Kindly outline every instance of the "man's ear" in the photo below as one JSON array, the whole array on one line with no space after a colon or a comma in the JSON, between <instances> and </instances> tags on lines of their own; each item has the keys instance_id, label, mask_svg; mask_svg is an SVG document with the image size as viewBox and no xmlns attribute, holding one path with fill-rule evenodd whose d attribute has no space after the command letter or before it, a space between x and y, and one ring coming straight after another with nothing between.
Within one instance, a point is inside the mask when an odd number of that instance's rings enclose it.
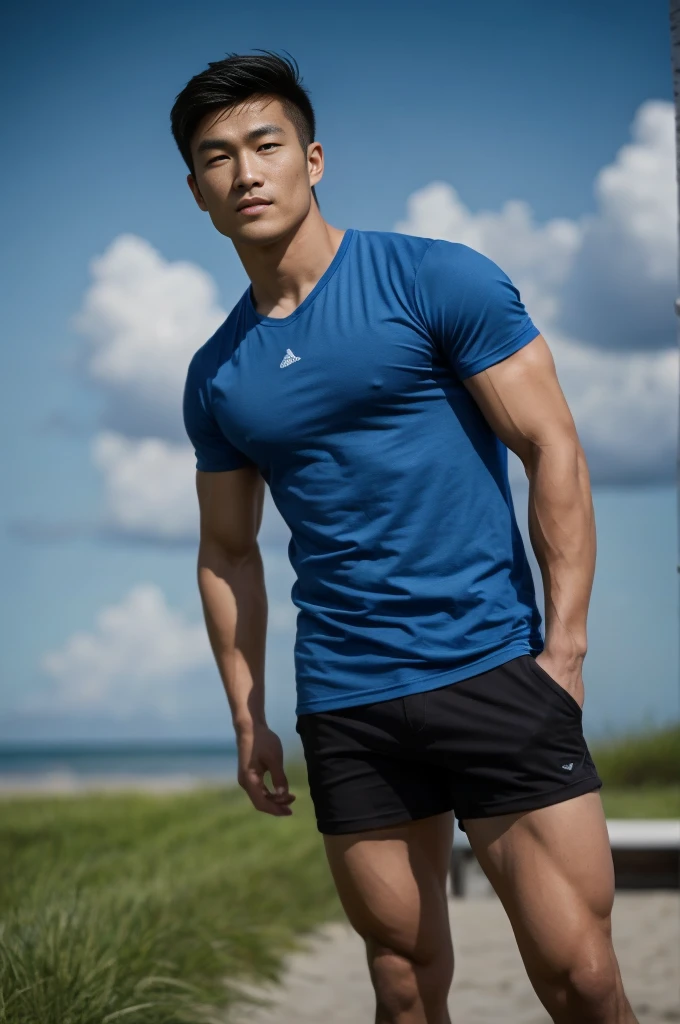
<instances>
[{"instance_id":1,"label":"man's ear","mask_svg":"<svg viewBox=\"0 0 680 1024\"><path fill-rule=\"evenodd\" d=\"M310 185L314 186L320 182L324 172L324 155L321 143L314 142L309 145L307 152L308 170L310 181Z\"/></svg>"},{"instance_id":2,"label":"man's ear","mask_svg":"<svg viewBox=\"0 0 680 1024\"><path fill-rule=\"evenodd\" d=\"M197 204L202 211L207 212L208 209L192 174L190 173L187 177L187 183Z\"/></svg>"}]
</instances>

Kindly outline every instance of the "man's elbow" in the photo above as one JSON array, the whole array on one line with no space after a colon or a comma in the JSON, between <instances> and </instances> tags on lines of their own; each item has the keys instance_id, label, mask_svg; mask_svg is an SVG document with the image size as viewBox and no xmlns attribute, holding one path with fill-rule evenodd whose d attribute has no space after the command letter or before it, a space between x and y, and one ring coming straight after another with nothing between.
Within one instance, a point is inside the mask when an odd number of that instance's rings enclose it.
<instances>
[{"instance_id":1,"label":"man's elbow","mask_svg":"<svg viewBox=\"0 0 680 1024\"><path fill-rule=\"evenodd\" d=\"M543 467L550 467L554 470L579 476L588 475L587 458L575 428L571 427L536 435L535 437L522 439L522 443L517 445L515 452L522 462L526 476L529 480Z\"/></svg>"},{"instance_id":2,"label":"man's elbow","mask_svg":"<svg viewBox=\"0 0 680 1024\"><path fill-rule=\"evenodd\" d=\"M257 537L247 536L235 536L223 537L201 536L199 543L198 556L198 566L215 569L226 566L237 568L259 557L259 548Z\"/></svg>"}]
</instances>

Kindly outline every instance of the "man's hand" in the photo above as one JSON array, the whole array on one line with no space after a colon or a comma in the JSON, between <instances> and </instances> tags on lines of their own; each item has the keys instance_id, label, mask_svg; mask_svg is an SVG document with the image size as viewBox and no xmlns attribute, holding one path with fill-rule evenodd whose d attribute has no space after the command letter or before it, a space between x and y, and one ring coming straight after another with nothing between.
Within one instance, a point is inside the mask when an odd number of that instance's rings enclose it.
<instances>
[{"instance_id":1,"label":"man's hand","mask_svg":"<svg viewBox=\"0 0 680 1024\"><path fill-rule=\"evenodd\" d=\"M584 703L584 686L582 674L583 657L567 656L553 653L546 647L536 658L536 663L574 698L581 708Z\"/></svg>"},{"instance_id":2,"label":"man's hand","mask_svg":"<svg viewBox=\"0 0 680 1024\"><path fill-rule=\"evenodd\" d=\"M240 730L237 734L238 756L239 761L238 782L247 793L253 805L257 810L277 816L288 816L293 813L289 805L295 800L295 796L289 792L288 783L283 766L283 752L281 742L277 734L265 726L255 726L251 729ZM268 790L264 777L268 770L275 792Z\"/></svg>"}]
</instances>

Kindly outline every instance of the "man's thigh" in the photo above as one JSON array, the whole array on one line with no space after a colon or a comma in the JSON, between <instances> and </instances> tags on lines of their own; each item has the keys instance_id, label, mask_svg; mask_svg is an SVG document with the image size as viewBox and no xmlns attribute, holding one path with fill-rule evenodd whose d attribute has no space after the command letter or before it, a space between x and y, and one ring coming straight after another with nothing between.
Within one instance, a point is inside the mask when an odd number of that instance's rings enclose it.
<instances>
[{"instance_id":1,"label":"man's thigh","mask_svg":"<svg viewBox=\"0 0 680 1024\"><path fill-rule=\"evenodd\" d=\"M599 793L593 792L534 811L477 819L467 819L466 828L472 848L508 913L527 969L538 990L543 982L569 974L576 964L587 960L593 964L611 957L610 918L614 895L614 874L607 829Z\"/></svg>"},{"instance_id":2,"label":"man's thigh","mask_svg":"<svg viewBox=\"0 0 680 1024\"><path fill-rule=\"evenodd\" d=\"M453 815L448 812L399 825L352 834L323 835L328 861L340 899L352 926L369 943L381 945L416 963L426 964L451 954L447 896L447 878L453 838Z\"/></svg>"}]
</instances>

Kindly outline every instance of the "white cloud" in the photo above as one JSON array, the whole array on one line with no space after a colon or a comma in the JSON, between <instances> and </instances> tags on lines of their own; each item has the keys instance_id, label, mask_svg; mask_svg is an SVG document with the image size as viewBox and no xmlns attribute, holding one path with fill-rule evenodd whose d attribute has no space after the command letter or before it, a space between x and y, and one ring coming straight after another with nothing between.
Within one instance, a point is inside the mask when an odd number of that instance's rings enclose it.
<instances>
[{"instance_id":1,"label":"white cloud","mask_svg":"<svg viewBox=\"0 0 680 1024\"><path fill-rule=\"evenodd\" d=\"M136 710L157 712L166 717L175 716L186 697L178 683L181 678L210 664L212 658L204 623L189 623L183 614L168 607L164 594L157 586L147 583L133 587L119 604L106 607L98 613L93 632L78 632L72 635L61 648L45 655L40 666L52 679L56 687L52 694L34 699L36 710L74 710L87 712L103 710L116 717L126 717Z\"/></svg>"},{"instance_id":2,"label":"white cloud","mask_svg":"<svg viewBox=\"0 0 680 1024\"><path fill-rule=\"evenodd\" d=\"M523 300L537 321L552 321L556 315L559 290L569 272L574 255L581 242L582 230L579 224L560 217L541 225L536 224L530 207L526 202L515 200L507 201L499 212L485 211L473 213L465 206L455 188L445 182L434 182L417 191L407 201L408 218L397 223L394 230L403 233L460 242L485 254L505 270L521 290Z\"/></svg>"},{"instance_id":3,"label":"white cloud","mask_svg":"<svg viewBox=\"0 0 680 1024\"><path fill-rule=\"evenodd\" d=\"M196 536L198 527L198 509L194 480L195 457L189 444L175 445L157 438L131 439L109 431L95 436L92 445L92 459L102 475L106 502L105 525L112 532L139 537L146 536L165 541L175 541Z\"/></svg>"},{"instance_id":4,"label":"white cloud","mask_svg":"<svg viewBox=\"0 0 680 1024\"><path fill-rule=\"evenodd\" d=\"M51 680L50 689L28 696L19 709L26 714L52 714L105 715L120 720L139 714L172 721L192 711L219 707L218 696L222 688L202 617L192 622L184 613L170 607L161 588L148 582L133 586L120 602L100 609L91 630L74 632L59 648L43 655L39 666ZM287 557L281 550L262 548L269 609L267 655L268 701L278 701L281 687L293 688L293 641L297 610L289 597L295 577Z\"/></svg>"},{"instance_id":5,"label":"white cloud","mask_svg":"<svg viewBox=\"0 0 680 1024\"><path fill-rule=\"evenodd\" d=\"M559 376L586 451L593 480L598 483L652 483L670 479L674 471L677 442L679 359L677 350L667 349L646 354L640 353L622 354L596 350L586 346L556 341L552 345Z\"/></svg>"},{"instance_id":6,"label":"white cloud","mask_svg":"<svg viewBox=\"0 0 680 1024\"><path fill-rule=\"evenodd\" d=\"M508 201L499 212L470 212L452 186L436 181L409 197L407 218L396 225L394 230L465 243L494 259L516 282L528 309L551 345L561 382L586 450L594 483L653 482L670 479L674 473L677 432L678 359L673 301L676 276L677 225L672 105L658 101L642 104L632 126L633 142L621 148L614 162L599 173L596 183L598 214L576 221L557 219L538 225L527 203Z\"/></svg>"},{"instance_id":7,"label":"white cloud","mask_svg":"<svg viewBox=\"0 0 680 1024\"><path fill-rule=\"evenodd\" d=\"M193 354L215 331L227 316L218 304L216 284L207 272L188 262L168 262L146 241L133 235L121 235L112 243L103 255L92 261L93 280L74 324L88 340L87 373L104 392L108 400L107 425L134 436L152 435L178 439L183 436L181 417L181 395L188 364Z\"/></svg>"},{"instance_id":8,"label":"white cloud","mask_svg":"<svg viewBox=\"0 0 680 1024\"><path fill-rule=\"evenodd\" d=\"M583 240L563 292L560 322L564 329L587 342L604 348L633 350L669 347L676 344L676 321L673 307L677 286L677 247L678 227L673 106L669 103L650 101L639 108L632 126L633 141L620 150L613 164L603 169L597 177L595 188L599 209L597 215L584 221Z\"/></svg>"},{"instance_id":9,"label":"white cloud","mask_svg":"<svg viewBox=\"0 0 680 1024\"><path fill-rule=\"evenodd\" d=\"M669 481L674 473L677 443L678 391L680 364L677 351L668 349L647 354L638 353L624 354L603 351L555 337L549 339L560 382L573 415L587 457L593 484L648 484ZM512 456L510 465L512 482L527 482L521 464Z\"/></svg>"},{"instance_id":10,"label":"white cloud","mask_svg":"<svg viewBox=\"0 0 680 1024\"><path fill-rule=\"evenodd\" d=\"M436 181L415 192L407 201L408 217L395 226L396 231L460 242L479 250L499 264L517 284L527 307L545 334L553 329L598 347L624 350L666 348L676 344L676 325L673 305L677 286L677 211L673 106L669 103L651 100L639 107L632 126L633 141L621 148L612 164L600 170L595 183L598 213L576 221L560 218L537 225L529 204L516 200L506 202L500 211L469 211L452 185Z\"/></svg>"},{"instance_id":11,"label":"white cloud","mask_svg":"<svg viewBox=\"0 0 680 1024\"><path fill-rule=\"evenodd\" d=\"M91 448L93 462L101 474L104 488L104 527L107 532L134 539L145 539L168 543L196 541L198 529L198 506L195 485L195 458L193 450L188 444L173 444L159 438L130 438L108 431L95 435ZM259 538L263 545L288 543L290 532L275 506L266 487L264 512Z\"/></svg>"}]
</instances>

